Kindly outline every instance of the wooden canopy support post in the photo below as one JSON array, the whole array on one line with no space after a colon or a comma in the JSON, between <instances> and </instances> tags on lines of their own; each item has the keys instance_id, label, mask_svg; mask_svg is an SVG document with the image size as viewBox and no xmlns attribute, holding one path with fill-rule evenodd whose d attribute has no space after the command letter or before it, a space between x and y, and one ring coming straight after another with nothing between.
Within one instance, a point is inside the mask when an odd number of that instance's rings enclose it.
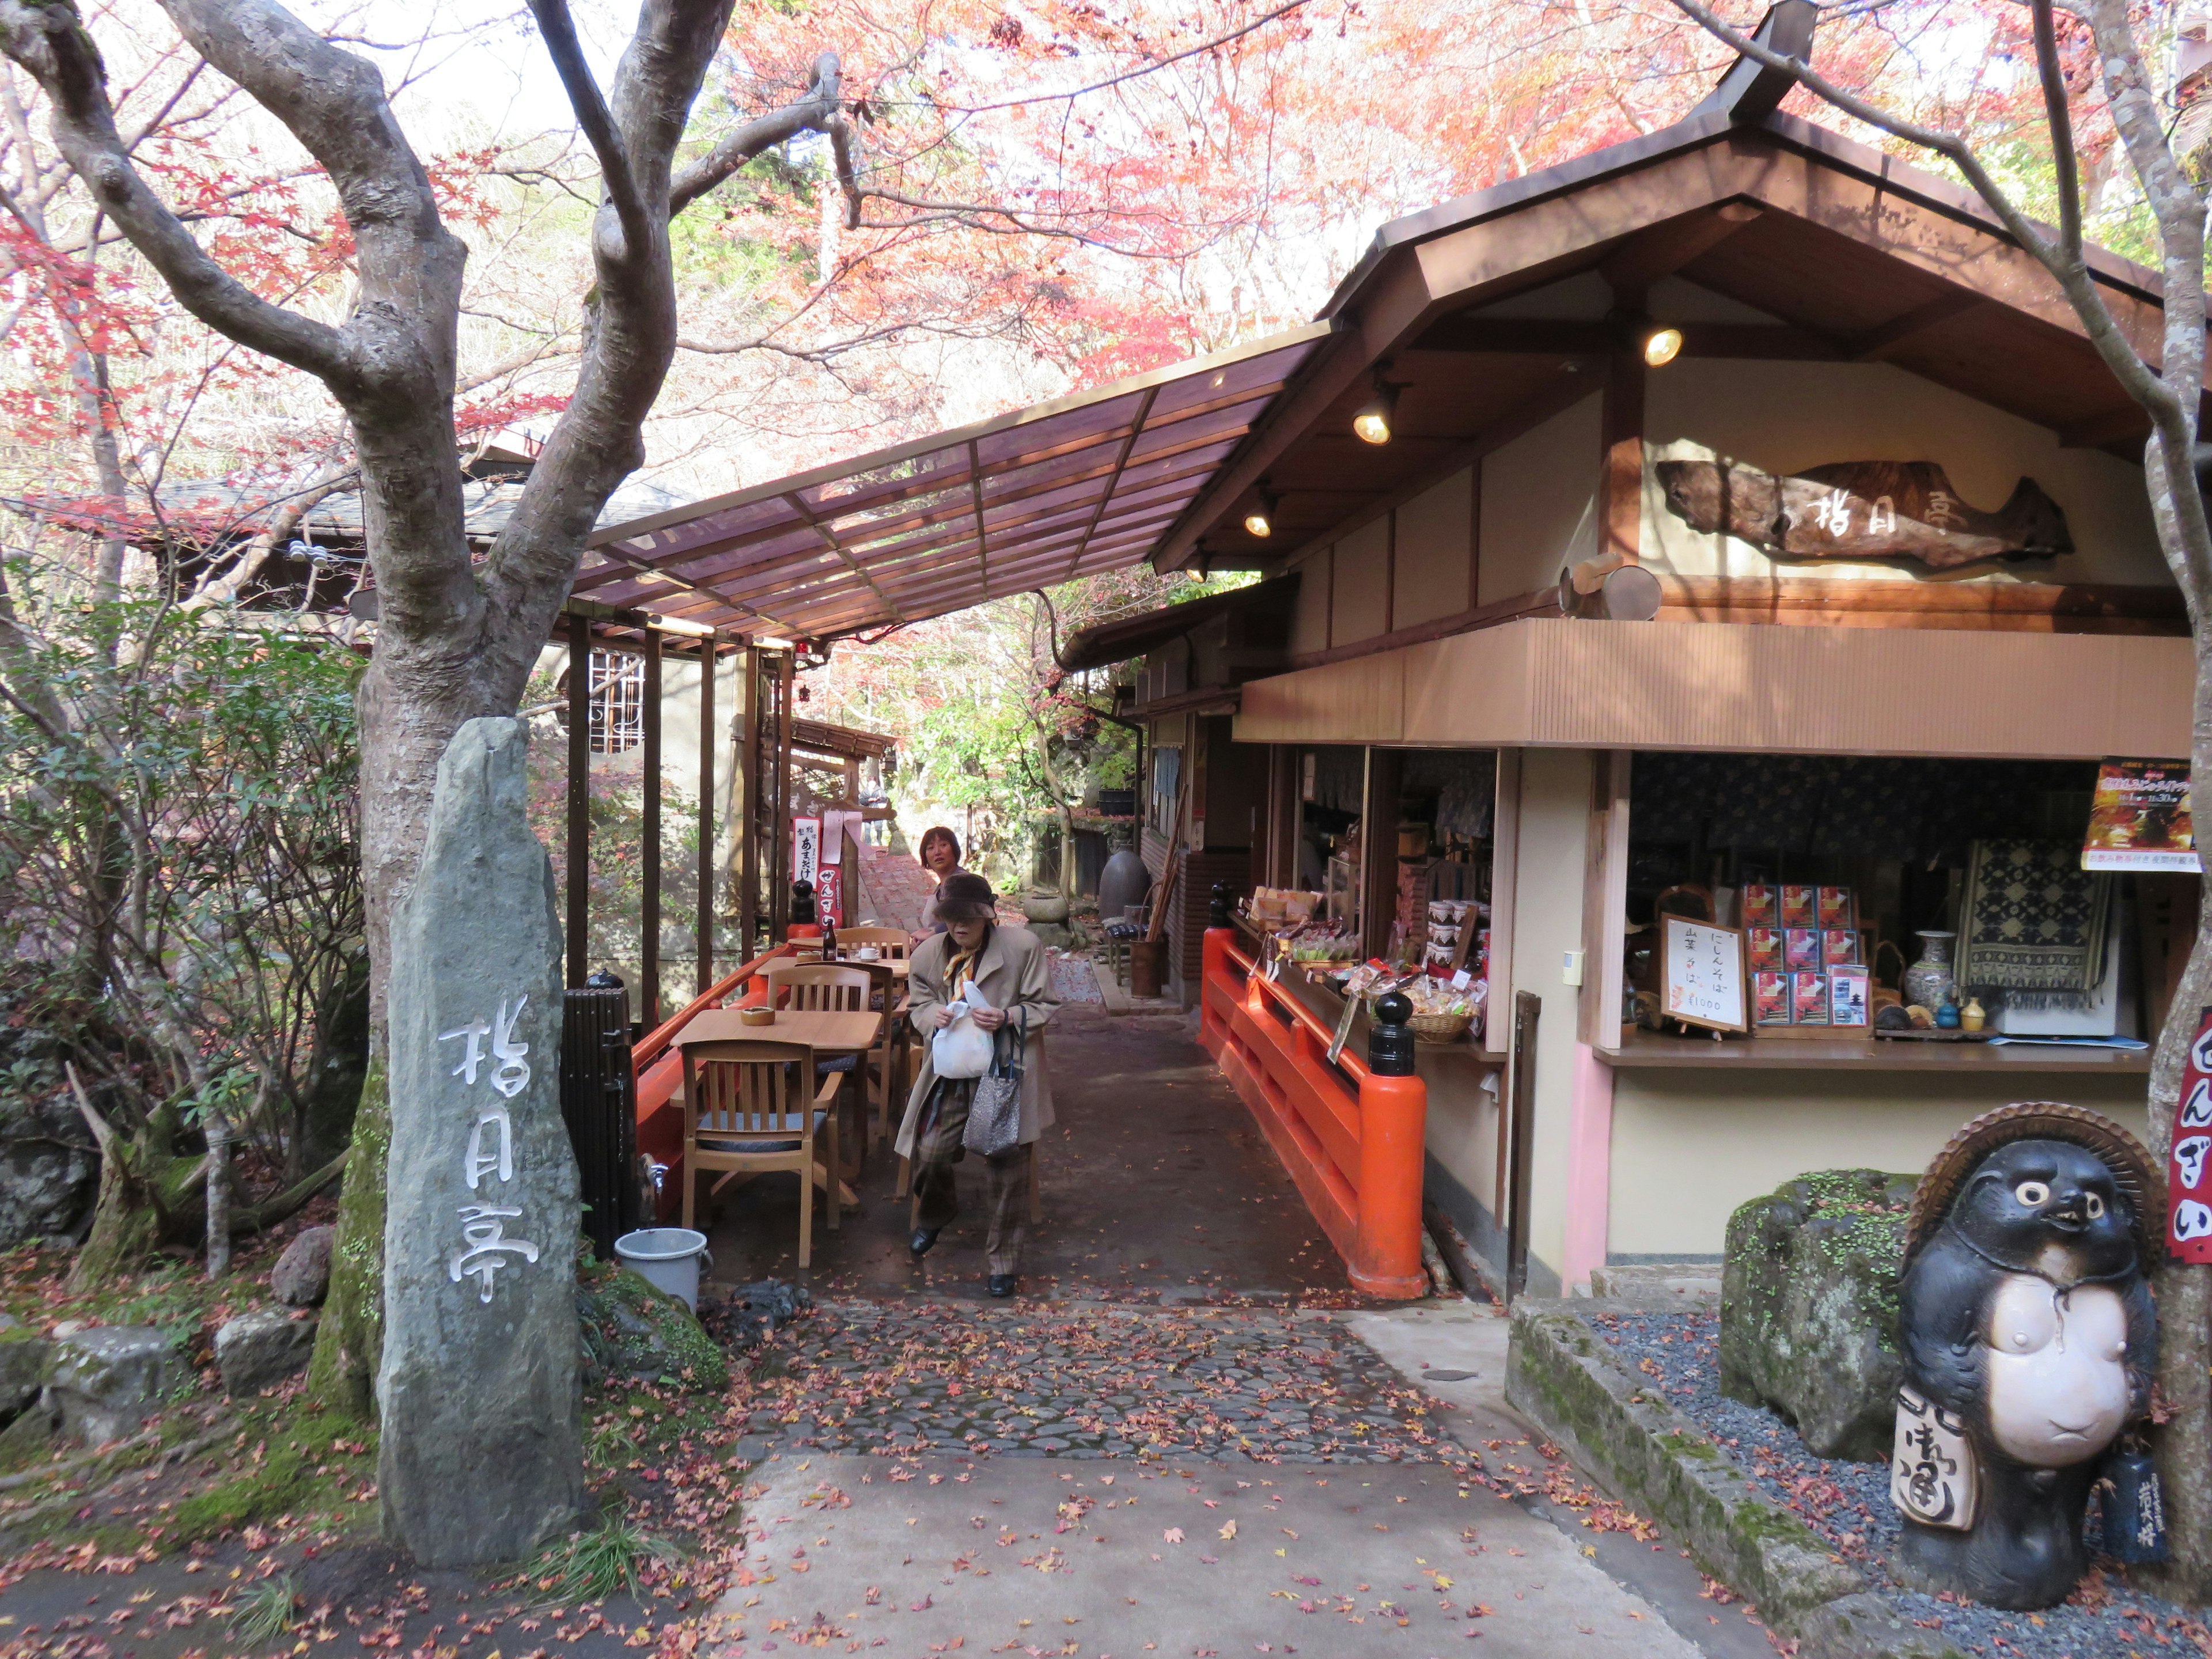
<instances>
[{"instance_id":1,"label":"wooden canopy support post","mask_svg":"<svg viewBox=\"0 0 2212 1659\"><path fill-rule=\"evenodd\" d=\"M748 958L758 949L760 874L760 804L764 787L760 684L762 652L749 640L743 649L738 706L734 713L742 754L738 777L743 801L733 799L733 822L738 839L739 889L738 908L741 955Z\"/></svg>"},{"instance_id":2,"label":"wooden canopy support post","mask_svg":"<svg viewBox=\"0 0 2212 1659\"><path fill-rule=\"evenodd\" d=\"M715 638L712 635L701 641L701 673L699 696L699 775L696 991L702 995L714 981L714 679L717 657Z\"/></svg>"},{"instance_id":3,"label":"wooden canopy support post","mask_svg":"<svg viewBox=\"0 0 2212 1659\"><path fill-rule=\"evenodd\" d=\"M662 667L660 633L648 626L644 634L641 721L641 763L642 775L641 978L637 1003L643 1028L653 1030L659 1023L661 895Z\"/></svg>"},{"instance_id":4,"label":"wooden canopy support post","mask_svg":"<svg viewBox=\"0 0 2212 1659\"><path fill-rule=\"evenodd\" d=\"M773 793L773 862L770 872L772 925L778 942L787 935L791 919L792 805L793 689L795 652L787 648L776 653L775 667L777 681L775 709Z\"/></svg>"},{"instance_id":5,"label":"wooden canopy support post","mask_svg":"<svg viewBox=\"0 0 2212 1659\"><path fill-rule=\"evenodd\" d=\"M1363 951L1367 957L1386 957L1396 910L1397 883L1398 809L1402 775L1402 755L1397 750L1371 747L1367 750L1366 780L1362 811L1362 855L1359 872Z\"/></svg>"},{"instance_id":6,"label":"wooden canopy support post","mask_svg":"<svg viewBox=\"0 0 2212 1659\"><path fill-rule=\"evenodd\" d=\"M1601 473L1601 560L1608 570L1639 562L1646 366L1640 350L1619 350L1610 358L1602 400L1604 457Z\"/></svg>"},{"instance_id":7,"label":"wooden canopy support post","mask_svg":"<svg viewBox=\"0 0 2212 1659\"><path fill-rule=\"evenodd\" d=\"M567 927L566 959L568 986L580 988L588 975L590 870L590 722L591 624L586 615L571 615L568 706L568 723L566 866Z\"/></svg>"},{"instance_id":8,"label":"wooden canopy support post","mask_svg":"<svg viewBox=\"0 0 2212 1659\"><path fill-rule=\"evenodd\" d=\"M1526 1286L1531 1233L1529 1212L1532 1176L1538 1029L1542 1004L1540 996L1524 990L1516 994L1508 1103L1501 1120L1501 1177L1506 1209L1508 1302L1522 1294Z\"/></svg>"}]
</instances>

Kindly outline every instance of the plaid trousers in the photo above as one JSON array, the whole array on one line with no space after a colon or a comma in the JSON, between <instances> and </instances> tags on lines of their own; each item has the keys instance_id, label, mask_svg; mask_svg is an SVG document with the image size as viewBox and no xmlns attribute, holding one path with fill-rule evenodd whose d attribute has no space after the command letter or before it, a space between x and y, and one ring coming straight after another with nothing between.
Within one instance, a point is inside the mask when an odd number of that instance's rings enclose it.
<instances>
[{"instance_id":1,"label":"plaid trousers","mask_svg":"<svg viewBox=\"0 0 2212 1659\"><path fill-rule=\"evenodd\" d=\"M933 1230L948 1224L957 1214L953 1161L963 1152L962 1139L975 1090L974 1080L942 1079L925 1106L919 1129L912 1186L918 1202L917 1224ZM1023 1143L998 1156L980 1159L986 1176L987 1265L991 1274L1016 1273L1026 1231L1026 1193L1032 1147Z\"/></svg>"}]
</instances>

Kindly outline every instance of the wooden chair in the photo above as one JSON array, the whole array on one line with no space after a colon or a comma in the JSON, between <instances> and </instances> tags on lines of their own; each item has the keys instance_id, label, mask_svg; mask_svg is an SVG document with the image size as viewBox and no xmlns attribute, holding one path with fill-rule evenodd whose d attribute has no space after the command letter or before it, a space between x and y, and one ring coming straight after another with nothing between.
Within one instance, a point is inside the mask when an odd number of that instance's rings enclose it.
<instances>
[{"instance_id":1,"label":"wooden chair","mask_svg":"<svg viewBox=\"0 0 2212 1659\"><path fill-rule=\"evenodd\" d=\"M906 998L889 960L842 963L840 967L866 972L872 982L868 1006L884 1016L875 1044L861 1059L860 1066L866 1115L866 1145L872 1148L886 1136L897 1079L908 1048L904 1036Z\"/></svg>"},{"instance_id":2,"label":"wooden chair","mask_svg":"<svg viewBox=\"0 0 2212 1659\"><path fill-rule=\"evenodd\" d=\"M774 965L763 972L775 1006L795 1010L866 1011L876 980L862 966L816 963Z\"/></svg>"},{"instance_id":3,"label":"wooden chair","mask_svg":"<svg viewBox=\"0 0 2212 1659\"><path fill-rule=\"evenodd\" d=\"M684 1175L681 1225L692 1227L697 1178L708 1171L722 1173L708 1199L738 1176L788 1170L802 1177L798 1266L810 1266L814 1188L823 1188L830 1231L840 1226L837 1190L838 1128L834 1106L841 1079L834 1073L817 1085L813 1050L807 1045L726 1039L682 1044ZM823 1141L824 1158L816 1158L817 1138Z\"/></svg>"},{"instance_id":4,"label":"wooden chair","mask_svg":"<svg viewBox=\"0 0 2212 1659\"><path fill-rule=\"evenodd\" d=\"M871 1011L879 979L861 964L805 963L775 966L763 972L771 1005L789 1010ZM858 1178L870 1141L866 1115L869 1089L866 1063L870 1054L842 1054L817 1061L818 1073L841 1080L848 1073L855 1075L860 1081L861 1116L857 1145L851 1149L854 1167L844 1173ZM880 978L890 978L886 969Z\"/></svg>"}]
</instances>

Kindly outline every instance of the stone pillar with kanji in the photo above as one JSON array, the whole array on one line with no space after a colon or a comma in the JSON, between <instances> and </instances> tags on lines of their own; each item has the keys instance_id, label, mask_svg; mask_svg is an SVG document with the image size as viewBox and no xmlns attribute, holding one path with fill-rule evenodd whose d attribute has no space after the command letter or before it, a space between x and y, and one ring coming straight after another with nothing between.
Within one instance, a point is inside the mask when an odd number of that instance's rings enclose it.
<instances>
[{"instance_id":1,"label":"stone pillar with kanji","mask_svg":"<svg viewBox=\"0 0 2212 1659\"><path fill-rule=\"evenodd\" d=\"M515 1560L574 1522L585 1504L574 1267L580 1212L579 1175L559 1107L557 1070L562 1016L562 944L550 860L526 820L527 728L514 719L476 719L461 726L441 758L420 873L392 928L389 983L391 1137L385 1237L385 1336L380 1378L380 1491L386 1534L424 1565L443 1567Z\"/></svg>"}]
</instances>

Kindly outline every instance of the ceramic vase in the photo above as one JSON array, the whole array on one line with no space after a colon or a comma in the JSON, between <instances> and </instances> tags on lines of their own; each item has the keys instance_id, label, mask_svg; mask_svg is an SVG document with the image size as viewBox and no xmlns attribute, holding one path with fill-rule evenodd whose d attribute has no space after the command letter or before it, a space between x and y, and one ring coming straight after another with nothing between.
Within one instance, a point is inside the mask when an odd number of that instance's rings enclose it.
<instances>
[{"instance_id":1,"label":"ceramic vase","mask_svg":"<svg viewBox=\"0 0 2212 1659\"><path fill-rule=\"evenodd\" d=\"M1947 931L1918 931L1916 935L1922 942L1922 956L1904 971L1900 988L1904 1002L1936 1011L1956 992L1953 961L1956 934Z\"/></svg>"}]
</instances>

